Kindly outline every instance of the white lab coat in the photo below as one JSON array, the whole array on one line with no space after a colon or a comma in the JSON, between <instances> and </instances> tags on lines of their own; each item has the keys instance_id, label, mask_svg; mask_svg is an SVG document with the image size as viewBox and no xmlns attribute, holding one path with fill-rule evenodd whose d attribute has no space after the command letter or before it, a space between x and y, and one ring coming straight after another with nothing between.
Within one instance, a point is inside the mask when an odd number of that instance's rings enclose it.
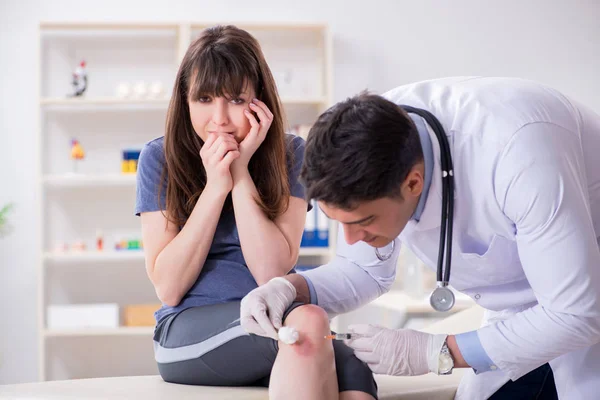
<instances>
[{"instance_id":1,"label":"white lab coat","mask_svg":"<svg viewBox=\"0 0 600 400\"><path fill-rule=\"evenodd\" d=\"M450 285L468 295L488 311L478 335L485 350L498 369L476 375L470 371L461 383L456 397L460 399L486 399L510 379L514 380L550 361L560 399L587 399L600 397L600 134L600 117L554 90L528 81L503 78L471 78L433 80L400 87L384 94L391 101L429 110L439 119L446 132L452 153L456 189L451 278ZM320 305L334 315L354 309L387 292L393 279L399 244L390 260L381 263L372 249L363 242L350 246L338 238L338 256L329 264L305 273L314 285ZM440 144L430 130L435 160L434 175L420 222L410 221L397 240L411 249L427 265L435 269L437 264L441 206Z\"/></svg>"}]
</instances>

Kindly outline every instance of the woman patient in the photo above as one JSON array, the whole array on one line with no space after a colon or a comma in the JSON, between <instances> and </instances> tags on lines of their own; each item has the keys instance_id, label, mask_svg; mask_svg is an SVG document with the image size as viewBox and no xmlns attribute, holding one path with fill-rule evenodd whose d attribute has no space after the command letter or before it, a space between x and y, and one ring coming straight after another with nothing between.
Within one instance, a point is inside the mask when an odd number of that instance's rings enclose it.
<instances>
[{"instance_id":1,"label":"woman patient","mask_svg":"<svg viewBox=\"0 0 600 400\"><path fill-rule=\"evenodd\" d=\"M178 71L168 111L165 135L146 144L141 154L138 166L136 212L141 218L147 273L163 306L155 315L157 323L154 336L155 358L164 381L184 384L233 386L246 385L269 386L270 398L301 399L374 399L377 389L370 370L341 342L332 343L322 337L330 331L326 313L318 307L298 301L287 311L284 324L295 327L301 335L298 344L288 345L268 338L247 334L239 324L240 300L258 285L292 272L297 259L308 205L304 198L304 187L297 181L305 149L303 139L284 133L284 115L272 75L257 41L247 32L232 26L218 26L205 30L188 49Z\"/></svg>"}]
</instances>

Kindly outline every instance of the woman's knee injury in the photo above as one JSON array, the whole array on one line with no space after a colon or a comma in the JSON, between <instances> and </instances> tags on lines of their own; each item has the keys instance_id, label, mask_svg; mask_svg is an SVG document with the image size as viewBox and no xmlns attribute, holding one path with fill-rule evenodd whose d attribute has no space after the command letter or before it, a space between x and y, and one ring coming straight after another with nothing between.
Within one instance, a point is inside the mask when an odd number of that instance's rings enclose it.
<instances>
[{"instance_id":1,"label":"woman's knee injury","mask_svg":"<svg viewBox=\"0 0 600 400\"><path fill-rule=\"evenodd\" d=\"M321 307L310 304L298 307L291 312L286 319L284 325L287 326L292 326L296 328L303 326L311 327L311 330L322 330L328 332L329 330L329 321L327 313Z\"/></svg>"},{"instance_id":2,"label":"woman's knee injury","mask_svg":"<svg viewBox=\"0 0 600 400\"><path fill-rule=\"evenodd\" d=\"M328 314L321 308L314 305L304 305L293 310L285 321L284 325L295 328L299 335L297 342L291 345L284 344L283 342L279 341L280 350L284 349L288 349L301 356L310 356L318 353L320 354L334 351L331 341L323 337L330 332Z\"/></svg>"}]
</instances>

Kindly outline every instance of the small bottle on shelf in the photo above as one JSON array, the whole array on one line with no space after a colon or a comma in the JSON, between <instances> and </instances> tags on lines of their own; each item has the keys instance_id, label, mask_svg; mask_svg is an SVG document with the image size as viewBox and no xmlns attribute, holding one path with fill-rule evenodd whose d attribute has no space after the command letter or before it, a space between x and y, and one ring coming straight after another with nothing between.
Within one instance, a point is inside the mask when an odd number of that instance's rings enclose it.
<instances>
[{"instance_id":1,"label":"small bottle on shelf","mask_svg":"<svg viewBox=\"0 0 600 400\"><path fill-rule=\"evenodd\" d=\"M96 250L99 251L103 251L104 246L104 242L103 235L101 230L98 230L96 233Z\"/></svg>"}]
</instances>

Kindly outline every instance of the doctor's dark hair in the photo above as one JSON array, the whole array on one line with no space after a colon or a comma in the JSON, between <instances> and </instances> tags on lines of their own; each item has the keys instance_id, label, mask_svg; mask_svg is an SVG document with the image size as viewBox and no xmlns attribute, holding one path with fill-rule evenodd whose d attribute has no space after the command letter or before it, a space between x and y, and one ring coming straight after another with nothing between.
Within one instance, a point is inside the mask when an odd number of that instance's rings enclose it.
<instances>
[{"instance_id":1,"label":"doctor's dark hair","mask_svg":"<svg viewBox=\"0 0 600 400\"><path fill-rule=\"evenodd\" d=\"M335 105L321 115L311 129L306 142L305 156L301 173L301 179L306 187L307 198L318 200L345 210L352 210L361 202L387 197L399 197L401 185L414 165L423 160L423 154L417 129L411 118L397 105L380 96L364 92Z\"/></svg>"}]
</instances>

